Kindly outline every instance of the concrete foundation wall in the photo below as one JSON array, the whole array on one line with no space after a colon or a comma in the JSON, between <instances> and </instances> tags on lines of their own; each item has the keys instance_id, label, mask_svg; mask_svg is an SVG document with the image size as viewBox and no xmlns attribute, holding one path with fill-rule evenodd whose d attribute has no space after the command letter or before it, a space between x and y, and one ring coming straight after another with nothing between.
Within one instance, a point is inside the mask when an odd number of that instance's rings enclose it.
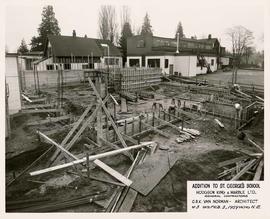
<instances>
[{"instance_id":1,"label":"concrete foundation wall","mask_svg":"<svg viewBox=\"0 0 270 219\"><path fill-rule=\"evenodd\" d=\"M51 86L55 86L57 85L58 71L38 71L39 83L40 86L50 87ZM82 70L69 70L71 71L64 70L63 73L64 83L71 82L78 82L83 81L84 77L84 74ZM34 75L33 71L24 71L23 77L24 87L27 88L35 88Z\"/></svg>"}]
</instances>

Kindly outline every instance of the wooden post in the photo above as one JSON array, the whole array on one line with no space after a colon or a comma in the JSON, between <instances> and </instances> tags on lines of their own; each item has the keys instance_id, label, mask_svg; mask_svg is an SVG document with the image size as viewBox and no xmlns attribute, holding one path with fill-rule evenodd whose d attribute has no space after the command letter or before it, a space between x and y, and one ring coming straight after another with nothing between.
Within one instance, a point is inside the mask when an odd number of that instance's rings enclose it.
<instances>
[{"instance_id":1,"label":"wooden post","mask_svg":"<svg viewBox=\"0 0 270 219\"><path fill-rule=\"evenodd\" d=\"M134 135L134 127L135 123L134 125L135 120L133 116L132 125L132 135Z\"/></svg>"},{"instance_id":2,"label":"wooden post","mask_svg":"<svg viewBox=\"0 0 270 219\"><path fill-rule=\"evenodd\" d=\"M139 115L139 132L142 132L142 119Z\"/></svg>"},{"instance_id":3,"label":"wooden post","mask_svg":"<svg viewBox=\"0 0 270 219\"><path fill-rule=\"evenodd\" d=\"M127 121L125 119L124 128L124 134L127 134Z\"/></svg>"},{"instance_id":4,"label":"wooden post","mask_svg":"<svg viewBox=\"0 0 270 219\"><path fill-rule=\"evenodd\" d=\"M163 112L163 120L166 121L166 114L164 109Z\"/></svg>"},{"instance_id":5,"label":"wooden post","mask_svg":"<svg viewBox=\"0 0 270 219\"><path fill-rule=\"evenodd\" d=\"M184 116L182 116L181 124L182 122L181 127L182 131L183 131L184 125Z\"/></svg>"},{"instance_id":6,"label":"wooden post","mask_svg":"<svg viewBox=\"0 0 270 219\"><path fill-rule=\"evenodd\" d=\"M155 119L154 121L155 117L155 112L153 112L152 115L152 125L154 128Z\"/></svg>"},{"instance_id":7,"label":"wooden post","mask_svg":"<svg viewBox=\"0 0 270 219\"><path fill-rule=\"evenodd\" d=\"M90 166L89 159L89 155L90 154L86 153L86 158L87 172L87 177L90 178Z\"/></svg>"}]
</instances>

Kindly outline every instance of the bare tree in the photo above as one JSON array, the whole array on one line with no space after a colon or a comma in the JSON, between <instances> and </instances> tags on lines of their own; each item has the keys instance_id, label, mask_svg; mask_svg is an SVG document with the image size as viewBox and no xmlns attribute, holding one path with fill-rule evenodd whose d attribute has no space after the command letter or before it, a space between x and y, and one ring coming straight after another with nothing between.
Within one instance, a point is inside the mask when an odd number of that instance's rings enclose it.
<instances>
[{"instance_id":1,"label":"bare tree","mask_svg":"<svg viewBox=\"0 0 270 219\"><path fill-rule=\"evenodd\" d=\"M116 39L118 35L117 34L117 30L118 26L116 20L116 12L115 7L114 7L110 5L102 5L99 12L99 37L106 40L110 40L113 43L115 43L117 39Z\"/></svg>"},{"instance_id":2,"label":"bare tree","mask_svg":"<svg viewBox=\"0 0 270 219\"><path fill-rule=\"evenodd\" d=\"M128 6L124 5L122 8L121 13L121 19L120 17L121 21L121 28L122 30L125 23L130 23L131 25L130 14L130 8Z\"/></svg>"},{"instance_id":3,"label":"bare tree","mask_svg":"<svg viewBox=\"0 0 270 219\"><path fill-rule=\"evenodd\" d=\"M252 32L246 28L242 26L235 26L233 27L228 29L226 33L228 37L231 42L232 47L233 63L232 82L233 84L237 83L237 71L239 67L241 58L243 56L245 49L246 48L250 46L253 42L254 37Z\"/></svg>"}]
</instances>

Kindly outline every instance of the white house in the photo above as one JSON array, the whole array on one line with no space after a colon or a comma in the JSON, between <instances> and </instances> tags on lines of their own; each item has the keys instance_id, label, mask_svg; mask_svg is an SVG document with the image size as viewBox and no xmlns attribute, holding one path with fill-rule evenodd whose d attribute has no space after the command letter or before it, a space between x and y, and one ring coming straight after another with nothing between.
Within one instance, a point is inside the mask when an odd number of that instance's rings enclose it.
<instances>
[{"instance_id":1,"label":"white house","mask_svg":"<svg viewBox=\"0 0 270 219\"><path fill-rule=\"evenodd\" d=\"M215 72L219 67L221 53L225 52L225 47L221 47L217 39L211 38L211 34L207 39L195 39L181 38L177 46L177 39L159 37L149 35L143 36L139 35L128 38L127 43L127 66L130 67L134 66L141 67L154 67L161 68L164 74L176 74L188 77L196 76L198 74L205 74L208 72Z\"/></svg>"}]
</instances>

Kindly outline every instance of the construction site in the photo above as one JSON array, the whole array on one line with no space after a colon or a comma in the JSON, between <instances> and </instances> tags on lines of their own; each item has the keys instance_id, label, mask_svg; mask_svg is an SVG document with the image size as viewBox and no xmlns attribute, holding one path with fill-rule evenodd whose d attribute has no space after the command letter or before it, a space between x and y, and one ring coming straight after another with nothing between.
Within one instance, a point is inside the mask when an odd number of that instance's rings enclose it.
<instances>
[{"instance_id":1,"label":"construction site","mask_svg":"<svg viewBox=\"0 0 270 219\"><path fill-rule=\"evenodd\" d=\"M16 115L8 118L8 135L6 139L6 212L183 212L187 211L187 180L264 180L264 91L262 86L251 84L233 84L222 81L213 81L196 78L188 78L177 76L164 76L160 68L108 68L82 71L80 75L64 70L59 66L54 78L46 79L35 70L31 76L24 75L21 79L21 89L22 109Z\"/></svg>"}]
</instances>

